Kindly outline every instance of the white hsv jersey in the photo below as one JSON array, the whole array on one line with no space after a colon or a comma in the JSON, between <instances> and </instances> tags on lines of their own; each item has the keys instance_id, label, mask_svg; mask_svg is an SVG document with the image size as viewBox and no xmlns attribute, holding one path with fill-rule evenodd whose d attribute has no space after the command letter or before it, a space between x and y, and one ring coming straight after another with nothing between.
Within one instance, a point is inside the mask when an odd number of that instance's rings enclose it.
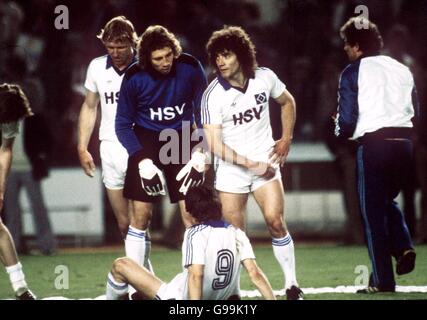
<instances>
[{"instance_id":1,"label":"white hsv jersey","mask_svg":"<svg viewBox=\"0 0 427 320\"><path fill-rule=\"evenodd\" d=\"M244 89L232 87L226 80L219 76L213 80L205 91L202 100L202 124L222 125L222 134L223 142L238 153L253 160L257 160L264 157L271 149L274 145L269 113L269 97L277 98L285 91L286 87L272 70L265 68L257 68L255 72L255 77L248 80L247 87Z\"/></svg>"},{"instance_id":2,"label":"white hsv jersey","mask_svg":"<svg viewBox=\"0 0 427 320\"><path fill-rule=\"evenodd\" d=\"M212 221L207 223L194 226L185 231L182 249L182 262L186 279L183 299L188 299L188 270L185 268L192 264L199 264L204 265L204 274L202 299L207 300L224 300L235 294L239 294L239 279L241 262L246 259L256 259L252 247L248 238L243 231L234 227L223 221Z\"/></svg>"},{"instance_id":3,"label":"white hsv jersey","mask_svg":"<svg viewBox=\"0 0 427 320\"><path fill-rule=\"evenodd\" d=\"M89 65L85 83L85 88L94 93L98 93L99 95L101 107L101 121L99 133L99 140L118 141L115 131L115 120L117 108L117 104L122 81L126 68L121 71L114 67L108 54L100 57L93 59Z\"/></svg>"}]
</instances>

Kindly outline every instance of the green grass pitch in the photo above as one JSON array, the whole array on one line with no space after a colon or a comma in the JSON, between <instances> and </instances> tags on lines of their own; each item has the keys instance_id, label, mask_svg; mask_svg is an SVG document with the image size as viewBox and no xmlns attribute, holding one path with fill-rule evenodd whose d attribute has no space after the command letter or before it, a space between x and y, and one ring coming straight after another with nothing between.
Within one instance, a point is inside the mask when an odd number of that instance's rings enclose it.
<instances>
[{"instance_id":1,"label":"green grass pitch","mask_svg":"<svg viewBox=\"0 0 427 320\"><path fill-rule=\"evenodd\" d=\"M105 284L106 276L114 259L125 254L123 249L96 249L66 250L60 251L58 255L52 256L22 256L21 259L28 284L39 298L56 297L64 297L72 299L93 298L105 294ZM358 276L355 270L358 265L370 266L368 255L365 247L357 246L311 245L301 244L296 246L296 257L297 277L301 288L312 288L346 286L355 285L355 280ZM176 273L180 272L181 254L179 250L171 250L154 246L151 255L151 259L157 276L166 281L171 280ZM304 298L312 300L346 300L379 299L383 300L398 299L427 299L427 293L399 293L389 294L361 295L359 294L343 293L306 294ZM283 289L283 277L282 272L275 259L270 245L255 245L255 252L258 263L266 274L275 290ZM416 246L417 258L415 270L410 274L396 277L397 284L403 286L427 286L427 246ZM13 295L6 272L2 271L0 275L0 299L12 299ZM241 290L254 290L244 270L241 279ZM285 299L282 295L279 299Z\"/></svg>"}]
</instances>

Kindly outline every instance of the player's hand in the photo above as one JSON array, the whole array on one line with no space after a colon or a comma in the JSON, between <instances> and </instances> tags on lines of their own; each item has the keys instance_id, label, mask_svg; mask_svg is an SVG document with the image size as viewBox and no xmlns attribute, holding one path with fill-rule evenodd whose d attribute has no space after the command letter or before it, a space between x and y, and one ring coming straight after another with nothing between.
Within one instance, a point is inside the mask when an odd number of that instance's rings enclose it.
<instances>
[{"instance_id":1,"label":"player's hand","mask_svg":"<svg viewBox=\"0 0 427 320\"><path fill-rule=\"evenodd\" d=\"M290 139L281 139L277 141L276 141L274 147L269 156L269 163L273 166L283 166L285 162L289 152L291 143L293 141Z\"/></svg>"},{"instance_id":2,"label":"player's hand","mask_svg":"<svg viewBox=\"0 0 427 320\"><path fill-rule=\"evenodd\" d=\"M271 164L265 162L248 160L247 165L247 169L256 175L266 179L270 179L275 176L276 170Z\"/></svg>"},{"instance_id":3,"label":"player's hand","mask_svg":"<svg viewBox=\"0 0 427 320\"><path fill-rule=\"evenodd\" d=\"M86 150L82 151L78 151L80 163L86 175L90 176L88 177L93 177L95 173L96 167L94 163L93 158L90 153Z\"/></svg>"},{"instance_id":4,"label":"player's hand","mask_svg":"<svg viewBox=\"0 0 427 320\"><path fill-rule=\"evenodd\" d=\"M143 190L150 196L166 195L164 186L165 182L162 171L155 165L151 159L146 158L140 161L138 165L139 173Z\"/></svg>"},{"instance_id":5,"label":"player's hand","mask_svg":"<svg viewBox=\"0 0 427 320\"><path fill-rule=\"evenodd\" d=\"M197 151L192 154L192 156L190 160L179 172L176 177L177 182L183 180L179 191L185 195L189 189L189 188L194 187L201 185L204 181L204 177L206 162L206 154L202 152Z\"/></svg>"}]
</instances>

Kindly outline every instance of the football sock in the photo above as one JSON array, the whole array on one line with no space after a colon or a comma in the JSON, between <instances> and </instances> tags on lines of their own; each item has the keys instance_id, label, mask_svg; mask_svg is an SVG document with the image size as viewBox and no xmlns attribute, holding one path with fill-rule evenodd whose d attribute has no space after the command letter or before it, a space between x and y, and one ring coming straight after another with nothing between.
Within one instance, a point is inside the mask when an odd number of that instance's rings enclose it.
<instances>
[{"instance_id":1,"label":"football sock","mask_svg":"<svg viewBox=\"0 0 427 320\"><path fill-rule=\"evenodd\" d=\"M25 276L22 270L22 266L20 262L16 264L11 266L6 266L6 270L9 275L9 278L13 289L16 294L19 295L28 290L28 288L27 284L25 280Z\"/></svg>"},{"instance_id":2,"label":"football sock","mask_svg":"<svg viewBox=\"0 0 427 320\"><path fill-rule=\"evenodd\" d=\"M115 280L113 276L110 271L107 277L106 295L106 299L109 300L117 300L128 293L128 284L124 283L121 283Z\"/></svg>"},{"instance_id":3,"label":"football sock","mask_svg":"<svg viewBox=\"0 0 427 320\"><path fill-rule=\"evenodd\" d=\"M125 241L125 248L126 256L134 261L139 265L142 266L144 262L145 257L146 245L146 236L145 238L146 231L137 229L133 227L129 226L128 232Z\"/></svg>"},{"instance_id":4,"label":"football sock","mask_svg":"<svg viewBox=\"0 0 427 320\"><path fill-rule=\"evenodd\" d=\"M146 230L140 230L131 226L129 226L128 232L125 241L125 248L126 256L136 262L138 265L143 266L145 261L146 241ZM131 286L129 286L129 294L130 296L137 291Z\"/></svg>"},{"instance_id":5,"label":"football sock","mask_svg":"<svg viewBox=\"0 0 427 320\"><path fill-rule=\"evenodd\" d=\"M276 259L279 263L285 276L285 289L289 288L293 285L298 286L296 279L295 265L294 248L294 244L292 238L289 233L285 237L281 238L272 238L272 245L274 254Z\"/></svg>"},{"instance_id":6,"label":"football sock","mask_svg":"<svg viewBox=\"0 0 427 320\"><path fill-rule=\"evenodd\" d=\"M151 239L149 233L149 232L146 233L145 242L145 250L144 267L145 267L153 274L154 274L154 270L151 263L150 259L151 249Z\"/></svg>"}]
</instances>

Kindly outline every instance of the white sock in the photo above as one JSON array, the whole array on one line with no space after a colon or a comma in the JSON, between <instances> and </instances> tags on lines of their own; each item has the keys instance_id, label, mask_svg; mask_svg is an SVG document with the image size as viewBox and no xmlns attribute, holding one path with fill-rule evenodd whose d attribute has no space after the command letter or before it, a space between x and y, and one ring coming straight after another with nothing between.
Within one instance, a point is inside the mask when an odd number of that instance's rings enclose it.
<instances>
[{"instance_id":1,"label":"white sock","mask_svg":"<svg viewBox=\"0 0 427 320\"><path fill-rule=\"evenodd\" d=\"M285 289L289 288L293 285L298 286L296 278L295 265L294 248L294 244L292 238L289 233L285 237L281 238L272 238L272 245L274 254L276 259L279 263L281 267L285 277Z\"/></svg>"},{"instance_id":2,"label":"white sock","mask_svg":"<svg viewBox=\"0 0 427 320\"><path fill-rule=\"evenodd\" d=\"M109 300L117 300L121 297L128 293L128 284L126 283L121 283L114 279L114 278L110 271L107 277L106 295L106 299Z\"/></svg>"},{"instance_id":3,"label":"white sock","mask_svg":"<svg viewBox=\"0 0 427 320\"><path fill-rule=\"evenodd\" d=\"M150 260L151 248L151 239L148 233L147 232L145 239L145 246L146 244L145 252L144 267L146 267L154 276L154 270Z\"/></svg>"},{"instance_id":4,"label":"white sock","mask_svg":"<svg viewBox=\"0 0 427 320\"><path fill-rule=\"evenodd\" d=\"M146 231L137 229L133 227L129 226L128 232L125 241L125 248L126 256L134 261L141 266L144 264L146 247L146 236L145 238Z\"/></svg>"},{"instance_id":5,"label":"white sock","mask_svg":"<svg viewBox=\"0 0 427 320\"><path fill-rule=\"evenodd\" d=\"M6 266L6 270L9 275L9 278L13 289L15 293L20 294L21 294L27 290L29 289L25 280L25 276L22 270L22 266L20 262L16 264L11 266Z\"/></svg>"},{"instance_id":6,"label":"white sock","mask_svg":"<svg viewBox=\"0 0 427 320\"><path fill-rule=\"evenodd\" d=\"M146 247L146 230L140 230L131 226L129 226L128 232L125 241L125 248L126 256L136 262L138 265L143 266L144 264L146 253L145 255ZM137 291L131 286L129 286L129 296Z\"/></svg>"}]
</instances>

